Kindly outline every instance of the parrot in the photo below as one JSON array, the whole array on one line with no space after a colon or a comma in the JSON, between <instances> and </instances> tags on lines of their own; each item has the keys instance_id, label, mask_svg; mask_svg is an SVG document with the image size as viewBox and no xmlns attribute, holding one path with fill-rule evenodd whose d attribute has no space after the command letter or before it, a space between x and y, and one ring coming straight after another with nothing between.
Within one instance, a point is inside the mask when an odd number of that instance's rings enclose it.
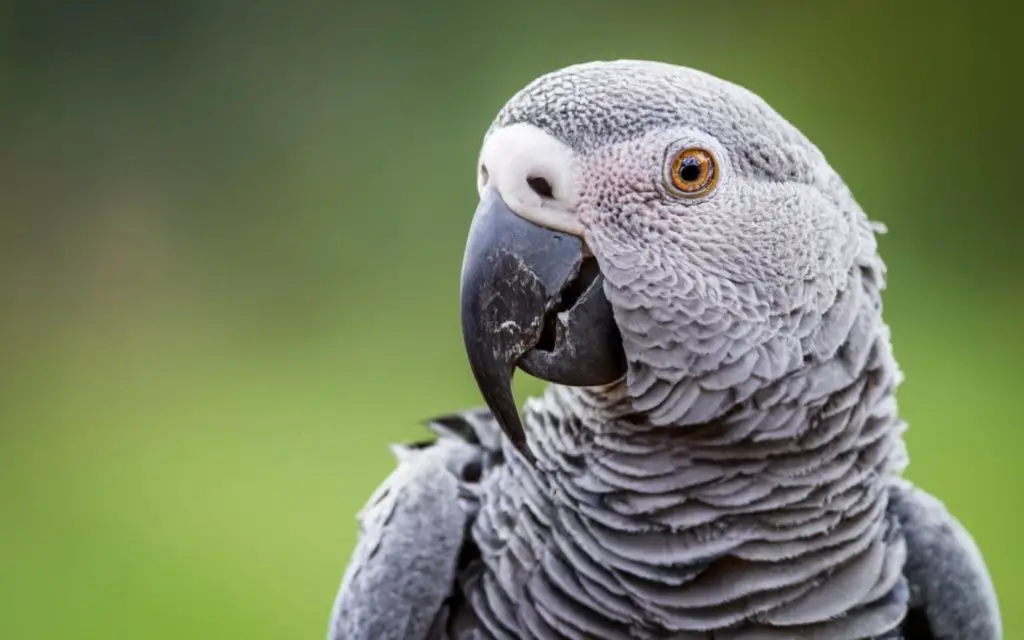
<instances>
[{"instance_id":1,"label":"parrot","mask_svg":"<svg viewBox=\"0 0 1024 640\"><path fill-rule=\"evenodd\" d=\"M1000 640L1003 629L993 580L976 541L943 502L903 477L909 458L895 393L903 378L881 308L887 273L876 240L887 228L869 218L818 147L752 90L692 67L645 60L581 62L542 74L511 95L485 132L475 168L479 203L469 225L459 284L461 331L470 371L483 400L478 407L425 419L423 440L392 444L395 465L357 514L358 534L330 611L327 640L587 640ZM517 370L545 383L542 391L518 405L511 384Z\"/></svg>"}]
</instances>

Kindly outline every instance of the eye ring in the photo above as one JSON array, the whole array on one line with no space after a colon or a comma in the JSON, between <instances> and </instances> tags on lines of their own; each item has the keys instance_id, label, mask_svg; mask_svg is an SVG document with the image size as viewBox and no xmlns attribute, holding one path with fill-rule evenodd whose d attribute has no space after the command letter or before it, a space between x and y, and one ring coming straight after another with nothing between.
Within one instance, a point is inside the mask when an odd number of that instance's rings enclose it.
<instances>
[{"instance_id":1,"label":"eye ring","mask_svg":"<svg viewBox=\"0 0 1024 640\"><path fill-rule=\"evenodd\" d=\"M718 165L714 155L711 151L700 147L689 147L676 154L669 168L669 176L673 187L684 195L690 197L705 195L716 187L719 175Z\"/></svg>"}]
</instances>

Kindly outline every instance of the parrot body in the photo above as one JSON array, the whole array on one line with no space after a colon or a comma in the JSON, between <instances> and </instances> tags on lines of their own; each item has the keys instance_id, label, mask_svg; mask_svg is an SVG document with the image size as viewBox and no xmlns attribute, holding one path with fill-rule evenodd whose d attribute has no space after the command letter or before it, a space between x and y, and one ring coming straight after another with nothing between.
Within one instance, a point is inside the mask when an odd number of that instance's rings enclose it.
<instances>
[{"instance_id":1,"label":"parrot body","mask_svg":"<svg viewBox=\"0 0 1024 640\"><path fill-rule=\"evenodd\" d=\"M900 477L908 461L894 393L901 379L880 310L885 272L870 223L821 152L751 92L700 72L658 63L621 61L578 65L543 76L519 92L502 110L485 138L477 180L482 202L470 232L462 280L463 328L470 362L489 408L431 420L436 440L395 448L398 465L360 514L361 535L336 597L329 640L510 639L779 640L997 640L1003 636L996 598L984 561L970 536L939 502ZM553 383L516 413L507 386L515 366Z\"/></svg>"}]
</instances>

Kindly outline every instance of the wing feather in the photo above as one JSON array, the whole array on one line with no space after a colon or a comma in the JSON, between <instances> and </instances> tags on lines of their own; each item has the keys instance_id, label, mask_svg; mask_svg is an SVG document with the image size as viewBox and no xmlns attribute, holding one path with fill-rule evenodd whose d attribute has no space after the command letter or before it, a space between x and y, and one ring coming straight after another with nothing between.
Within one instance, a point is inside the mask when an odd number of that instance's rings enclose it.
<instances>
[{"instance_id":1,"label":"wing feather","mask_svg":"<svg viewBox=\"0 0 1024 640\"><path fill-rule=\"evenodd\" d=\"M423 640L444 634L451 599L457 589L456 576L467 539L469 526L477 511L479 482L502 458L493 447L500 437L496 423L486 411L473 411L439 417L426 423L436 436L436 440L391 446L397 462L395 469L375 490L357 516L360 529L358 541L343 576L333 607L327 636L329 640Z\"/></svg>"},{"instance_id":2,"label":"wing feather","mask_svg":"<svg viewBox=\"0 0 1024 640\"><path fill-rule=\"evenodd\" d=\"M947 510L941 502L926 492L903 480L891 490L889 509L899 519L907 544L907 560L904 571L910 586L911 611L904 625L903 640L1002 640L1002 626L996 594L987 567L978 547L968 532Z\"/></svg>"}]
</instances>

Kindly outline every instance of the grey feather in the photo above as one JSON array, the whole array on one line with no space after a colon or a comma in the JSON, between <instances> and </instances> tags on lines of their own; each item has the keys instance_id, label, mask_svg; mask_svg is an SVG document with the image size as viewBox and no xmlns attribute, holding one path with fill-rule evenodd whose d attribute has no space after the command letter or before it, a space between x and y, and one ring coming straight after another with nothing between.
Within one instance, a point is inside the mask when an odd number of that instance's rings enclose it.
<instances>
[{"instance_id":1,"label":"grey feather","mask_svg":"<svg viewBox=\"0 0 1024 640\"><path fill-rule=\"evenodd\" d=\"M908 556L904 571L910 585L910 600L913 611L904 640L996 640L1003 637L997 597L989 573L979 548L965 528L949 513L941 502L924 491L901 481L891 490L890 509L899 521L908 546Z\"/></svg>"},{"instance_id":2,"label":"grey feather","mask_svg":"<svg viewBox=\"0 0 1024 640\"><path fill-rule=\"evenodd\" d=\"M874 235L878 230L816 147L754 93L701 72L659 63L622 61L581 64L544 75L520 91L500 111L483 144L507 132L529 130L515 151L519 168L532 162L557 172L561 210L577 216L603 276L629 368L623 381L599 388L553 386L525 403L522 415L532 462L504 438L487 412L452 415L433 422L438 442L400 453L398 467L364 512L361 538L341 586L332 623L332 640L372 638L688 640L692 639L1001 640L999 611L985 564L969 536L937 501L900 480L908 459L895 395L902 378L881 311L885 272ZM664 183L664 159L684 146L700 146L718 157L719 182L707 197L679 198ZM547 155L529 156L528 142L540 135ZM483 470L477 483L464 476L466 464ZM562 150L562 165L551 165L551 149Z\"/></svg>"},{"instance_id":3,"label":"grey feather","mask_svg":"<svg viewBox=\"0 0 1024 640\"><path fill-rule=\"evenodd\" d=\"M439 636L447 624L447 602L453 595L458 560L465 543L467 527L477 508L479 477L486 473L491 455L480 440L494 444L495 432L488 433L479 416L469 412L462 417L450 416L430 422L439 437L435 442L393 447L398 463L391 475L381 484L359 514L360 536L336 597L328 633L328 640L403 640Z\"/></svg>"}]
</instances>

